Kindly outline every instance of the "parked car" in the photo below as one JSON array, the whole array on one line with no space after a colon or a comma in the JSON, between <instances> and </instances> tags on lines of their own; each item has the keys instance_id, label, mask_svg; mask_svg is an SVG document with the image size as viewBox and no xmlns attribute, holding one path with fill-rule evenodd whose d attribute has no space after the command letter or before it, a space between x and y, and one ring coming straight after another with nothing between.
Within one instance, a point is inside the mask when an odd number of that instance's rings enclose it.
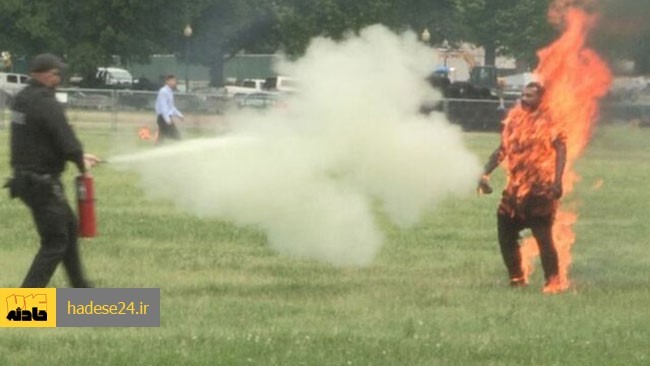
<instances>
[{"instance_id":1,"label":"parked car","mask_svg":"<svg viewBox=\"0 0 650 366\"><path fill-rule=\"evenodd\" d=\"M257 93L262 91L265 80L261 79L245 79L240 82L236 83L232 85L224 85L223 89L227 97L232 97L236 95Z\"/></svg>"},{"instance_id":2,"label":"parked car","mask_svg":"<svg viewBox=\"0 0 650 366\"><path fill-rule=\"evenodd\" d=\"M144 86L140 85L133 85L138 83L138 79L134 79L130 72L125 69L114 67L97 67L94 74L86 75L73 74L68 80L70 85L77 87L95 89L130 89L136 86L141 90Z\"/></svg>"},{"instance_id":3,"label":"parked car","mask_svg":"<svg viewBox=\"0 0 650 366\"><path fill-rule=\"evenodd\" d=\"M249 94L244 97L239 101L238 106L241 109L256 109L260 110L272 108L282 108L286 106L286 102L283 96L277 93L263 92L259 92L257 93Z\"/></svg>"},{"instance_id":4,"label":"parked car","mask_svg":"<svg viewBox=\"0 0 650 366\"><path fill-rule=\"evenodd\" d=\"M130 88L133 84L133 77L130 72L124 69L112 67L98 67L97 70L96 79L100 81L103 85L111 87L122 88Z\"/></svg>"},{"instance_id":5,"label":"parked car","mask_svg":"<svg viewBox=\"0 0 650 366\"><path fill-rule=\"evenodd\" d=\"M16 94L26 86L29 79L28 75L16 73L0 73L0 102L7 104L11 101Z\"/></svg>"},{"instance_id":6,"label":"parked car","mask_svg":"<svg viewBox=\"0 0 650 366\"><path fill-rule=\"evenodd\" d=\"M256 91L262 91L265 83L265 79L244 79L241 84L242 88L243 87L252 89Z\"/></svg>"}]
</instances>

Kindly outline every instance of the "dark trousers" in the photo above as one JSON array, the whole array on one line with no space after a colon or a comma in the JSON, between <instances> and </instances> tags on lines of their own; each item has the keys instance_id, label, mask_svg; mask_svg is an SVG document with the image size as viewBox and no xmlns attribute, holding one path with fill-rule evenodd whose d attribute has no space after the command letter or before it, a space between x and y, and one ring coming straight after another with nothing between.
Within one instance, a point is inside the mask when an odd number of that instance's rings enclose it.
<instances>
[{"instance_id":1,"label":"dark trousers","mask_svg":"<svg viewBox=\"0 0 650 366\"><path fill-rule=\"evenodd\" d=\"M58 179L46 176L33 174L26 174L17 178L17 196L27 205L31 212L41 241L39 250L21 286L25 288L41 288L47 286L59 263L62 261L72 286L80 288L90 286L84 277L79 253L77 235L77 221L74 213L65 198L62 185Z\"/></svg>"},{"instance_id":2,"label":"dark trousers","mask_svg":"<svg viewBox=\"0 0 650 366\"><path fill-rule=\"evenodd\" d=\"M552 228L554 219L554 215L549 215L524 219L518 217L514 217L500 212L497 214L498 228L498 238L503 259L511 279L517 279L523 277L519 243L520 233L523 229L530 228L539 248L540 255L545 277L547 281L558 274L558 259L557 252L554 245L552 234Z\"/></svg>"},{"instance_id":3,"label":"dark trousers","mask_svg":"<svg viewBox=\"0 0 650 366\"><path fill-rule=\"evenodd\" d=\"M157 142L162 143L165 139L169 139L180 140L181 138L180 134L176 126L173 122L169 124L165 121L162 115L157 115L157 124L159 129Z\"/></svg>"}]
</instances>

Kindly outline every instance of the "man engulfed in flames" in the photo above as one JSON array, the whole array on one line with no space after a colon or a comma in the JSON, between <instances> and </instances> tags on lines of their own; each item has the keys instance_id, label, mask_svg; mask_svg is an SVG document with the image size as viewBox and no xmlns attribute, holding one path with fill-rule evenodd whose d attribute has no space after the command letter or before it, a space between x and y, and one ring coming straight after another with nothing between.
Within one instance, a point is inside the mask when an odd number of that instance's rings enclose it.
<instances>
[{"instance_id":1,"label":"man engulfed in flames","mask_svg":"<svg viewBox=\"0 0 650 366\"><path fill-rule=\"evenodd\" d=\"M592 136L598 118L599 102L607 93L611 84L612 75L607 64L588 44L588 35L597 23L596 2L592 0L553 0L548 19L563 32L560 37L544 49L538 51L539 63L533 74L545 84L531 83L526 87L520 104L510 110L504 124L501 143L486 165L478 188L488 194L491 190L488 183L489 174L502 162L507 172L507 183L498 211L498 236L502 254L513 286L525 286L533 269L532 260L540 254L546 280L544 293L556 293L566 291L570 285L568 270L572 261L571 248L576 238L573 228L578 216L574 205L564 203L560 206L560 198L572 192L579 176L574 169L577 158L581 155ZM531 228L534 239L524 238L519 244L519 232L526 228Z\"/></svg>"},{"instance_id":2,"label":"man engulfed in flames","mask_svg":"<svg viewBox=\"0 0 650 366\"><path fill-rule=\"evenodd\" d=\"M510 277L510 285L515 286L526 286L527 282L522 263L519 245L519 235L521 230L530 228L539 248L546 282L543 292L557 292L567 288L558 287L559 262L553 236L553 227L559 200L563 193L562 184L563 173L566 163L566 135L551 119L547 104L543 103L544 89L542 85L534 82L527 85L523 92L521 101L508 115L505 121L500 146L494 151L484 169L484 173L479 183L479 191L487 194L493 192L488 183L491 172L503 162L507 173L507 184L497 211L498 223L498 238L502 255Z\"/></svg>"}]
</instances>

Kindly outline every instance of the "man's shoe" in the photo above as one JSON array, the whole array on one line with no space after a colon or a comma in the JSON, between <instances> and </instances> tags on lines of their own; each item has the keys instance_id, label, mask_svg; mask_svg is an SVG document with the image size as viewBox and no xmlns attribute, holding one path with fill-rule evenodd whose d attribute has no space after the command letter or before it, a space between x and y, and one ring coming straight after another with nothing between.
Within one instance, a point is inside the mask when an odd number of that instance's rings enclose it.
<instances>
[{"instance_id":1,"label":"man's shoe","mask_svg":"<svg viewBox=\"0 0 650 366\"><path fill-rule=\"evenodd\" d=\"M564 281L558 276L554 276L548 280L545 284L543 288L543 293L548 294L556 294L564 292L568 290L569 286L568 281Z\"/></svg>"},{"instance_id":2,"label":"man's shoe","mask_svg":"<svg viewBox=\"0 0 650 366\"><path fill-rule=\"evenodd\" d=\"M511 278L509 283L511 287L525 287L529 284L528 283L525 277L521 276L523 277L519 277Z\"/></svg>"}]
</instances>

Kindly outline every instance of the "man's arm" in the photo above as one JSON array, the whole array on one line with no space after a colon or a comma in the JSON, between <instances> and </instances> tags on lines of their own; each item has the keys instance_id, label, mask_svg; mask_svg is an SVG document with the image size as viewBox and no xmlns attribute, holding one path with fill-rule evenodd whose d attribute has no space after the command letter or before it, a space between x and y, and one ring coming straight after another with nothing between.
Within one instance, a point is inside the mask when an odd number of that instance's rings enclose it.
<instances>
[{"instance_id":1,"label":"man's arm","mask_svg":"<svg viewBox=\"0 0 650 366\"><path fill-rule=\"evenodd\" d=\"M173 95L171 89L165 88L160 92L162 101L161 105L162 107L162 115L166 123L171 124L172 122L171 118L173 114Z\"/></svg>"},{"instance_id":2,"label":"man's arm","mask_svg":"<svg viewBox=\"0 0 650 366\"><path fill-rule=\"evenodd\" d=\"M173 92L169 92L169 101L170 119L172 115L173 116L176 116L182 119L184 119L184 117L182 113L176 108L175 103Z\"/></svg>"},{"instance_id":3,"label":"man's arm","mask_svg":"<svg viewBox=\"0 0 650 366\"><path fill-rule=\"evenodd\" d=\"M484 171L483 174L487 176L489 176L500 164L503 160L504 156L503 151L503 147L501 144L491 155L488 161L484 167Z\"/></svg>"},{"instance_id":4,"label":"man's arm","mask_svg":"<svg viewBox=\"0 0 650 366\"><path fill-rule=\"evenodd\" d=\"M558 199L562 196L563 192L562 182L564 170L566 165L566 158L567 154L566 143L565 138L561 137L557 137L553 142L553 146L556 152L556 165L554 181L552 188L552 193L554 198Z\"/></svg>"},{"instance_id":5,"label":"man's arm","mask_svg":"<svg viewBox=\"0 0 650 366\"><path fill-rule=\"evenodd\" d=\"M180 118L185 118L182 114L175 106L173 91L170 88L164 91L164 108L165 112L164 117L166 122L170 124L173 122L171 119L174 115Z\"/></svg>"},{"instance_id":6,"label":"man's arm","mask_svg":"<svg viewBox=\"0 0 650 366\"><path fill-rule=\"evenodd\" d=\"M166 86L160 89L157 96L156 101L156 113L162 116L162 117L167 124L171 124L172 122L171 117L175 114L174 109L175 111L173 100L173 93L171 89Z\"/></svg>"},{"instance_id":7,"label":"man's arm","mask_svg":"<svg viewBox=\"0 0 650 366\"><path fill-rule=\"evenodd\" d=\"M478 187L477 189L479 193L489 194L493 191L489 183L489 176L499 165L504 159L503 146L504 145L500 145L491 155L488 161L484 167L483 173L479 181Z\"/></svg>"}]
</instances>

